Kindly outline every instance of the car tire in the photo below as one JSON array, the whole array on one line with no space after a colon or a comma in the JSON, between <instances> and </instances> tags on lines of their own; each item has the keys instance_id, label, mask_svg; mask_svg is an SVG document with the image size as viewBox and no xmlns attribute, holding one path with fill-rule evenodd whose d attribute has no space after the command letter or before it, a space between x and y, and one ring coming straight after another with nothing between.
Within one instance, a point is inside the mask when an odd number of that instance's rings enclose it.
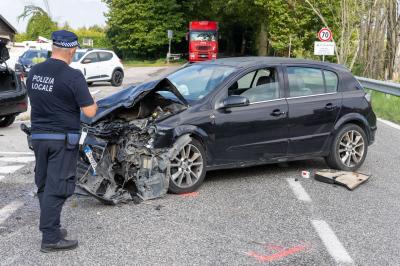
<instances>
[{"instance_id":1,"label":"car tire","mask_svg":"<svg viewBox=\"0 0 400 266\"><path fill-rule=\"evenodd\" d=\"M93 82L87 82L88 87L89 86L93 85Z\"/></svg>"},{"instance_id":2,"label":"car tire","mask_svg":"<svg viewBox=\"0 0 400 266\"><path fill-rule=\"evenodd\" d=\"M111 85L113 86L117 86L115 87L121 86L121 85L123 81L124 75L122 71L120 70L114 70L114 71L111 78Z\"/></svg>"},{"instance_id":3,"label":"car tire","mask_svg":"<svg viewBox=\"0 0 400 266\"><path fill-rule=\"evenodd\" d=\"M331 168L340 170L349 171L354 171L358 169L363 163L366 157L368 149L368 140L364 130L357 125L353 124L346 124L337 132L333 139L330 150L330 154L325 158L326 162Z\"/></svg>"},{"instance_id":4,"label":"car tire","mask_svg":"<svg viewBox=\"0 0 400 266\"><path fill-rule=\"evenodd\" d=\"M192 141L184 146L182 148L175 157L171 159L170 179L169 186L169 192L177 194L189 193L195 191L200 187L204 180L206 173L206 160L205 151L203 146L197 139L192 139Z\"/></svg>"},{"instance_id":5,"label":"car tire","mask_svg":"<svg viewBox=\"0 0 400 266\"><path fill-rule=\"evenodd\" d=\"M11 125L15 120L16 116L14 115L10 115L6 116L0 117L0 127L7 127Z\"/></svg>"}]
</instances>

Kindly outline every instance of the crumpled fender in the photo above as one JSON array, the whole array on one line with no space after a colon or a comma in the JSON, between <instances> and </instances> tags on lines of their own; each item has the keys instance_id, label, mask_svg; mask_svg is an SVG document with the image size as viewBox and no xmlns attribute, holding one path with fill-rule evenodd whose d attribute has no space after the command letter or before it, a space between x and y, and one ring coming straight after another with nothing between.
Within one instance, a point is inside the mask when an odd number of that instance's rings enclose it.
<instances>
[{"instance_id":1,"label":"crumpled fender","mask_svg":"<svg viewBox=\"0 0 400 266\"><path fill-rule=\"evenodd\" d=\"M170 128L158 127L157 130L157 137L155 140L154 144L154 148L161 148L170 147L174 145L178 138L184 135L194 135L198 137L203 143L208 143L209 140L209 136L204 130L199 127L192 125L181 125L179 126L174 128Z\"/></svg>"}]
</instances>

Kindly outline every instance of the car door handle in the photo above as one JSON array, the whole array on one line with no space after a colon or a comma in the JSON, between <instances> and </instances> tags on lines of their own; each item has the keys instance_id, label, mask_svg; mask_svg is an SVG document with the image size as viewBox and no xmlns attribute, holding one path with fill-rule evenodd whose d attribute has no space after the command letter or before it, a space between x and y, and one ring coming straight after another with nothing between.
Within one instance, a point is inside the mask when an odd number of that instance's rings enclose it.
<instances>
[{"instance_id":1,"label":"car door handle","mask_svg":"<svg viewBox=\"0 0 400 266\"><path fill-rule=\"evenodd\" d=\"M337 106L332 104L333 103L328 103L327 105L326 103L325 109L330 110L334 110L338 107Z\"/></svg>"},{"instance_id":2,"label":"car door handle","mask_svg":"<svg viewBox=\"0 0 400 266\"><path fill-rule=\"evenodd\" d=\"M279 109L276 109L271 112L271 116L273 116L277 117L285 114L285 112L284 112Z\"/></svg>"}]
</instances>

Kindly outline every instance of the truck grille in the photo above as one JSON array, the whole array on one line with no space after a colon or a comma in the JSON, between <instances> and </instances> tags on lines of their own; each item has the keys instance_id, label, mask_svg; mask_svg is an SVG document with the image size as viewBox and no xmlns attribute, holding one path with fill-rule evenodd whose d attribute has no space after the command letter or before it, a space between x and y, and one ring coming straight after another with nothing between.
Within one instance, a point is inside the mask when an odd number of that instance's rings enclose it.
<instances>
[{"instance_id":1,"label":"truck grille","mask_svg":"<svg viewBox=\"0 0 400 266\"><path fill-rule=\"evenodd\" d=\"M197 46L197 49L200 51L205 51L212 50L212 47L210 46Z\"/></svg>"}]
</instances>

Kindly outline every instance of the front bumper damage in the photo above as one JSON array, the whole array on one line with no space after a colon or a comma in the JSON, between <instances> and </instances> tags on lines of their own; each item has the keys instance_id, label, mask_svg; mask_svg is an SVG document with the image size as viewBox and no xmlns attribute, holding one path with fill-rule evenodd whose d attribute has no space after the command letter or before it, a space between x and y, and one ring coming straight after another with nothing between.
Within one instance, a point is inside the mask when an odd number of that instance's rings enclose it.
<instances>
[{"instance_id":1,"label":"front bumper damage","mask_svg":"<svg viewBox=\"0 0 400 266\"><path fill-rule=\"evenodd\" d=\"M105 204L117 204L121 202L146 200L164 196L168 191L170 176L170 160L175 157L182 147L191 141L190 135L184 135L175 140L171 134L157 127L157 122L176 114L186 109L187 105L164 97L155 91L145 91L133 98L129 96L126 101L121 100L117 105L108 100L99 104L110 108L103 109L103 116L96 117L96 121L92 123L82 122L82 131L87 131L87 136L81 148L77 170L78 186ZM171 84L167 82L161 82L155 89ZM87 155L83 150L90 150L93 157ZM160 139L168 137L168 141L160 143ZM90 163L91 159L96 163L94 165Z\"/></svg>"},{"instance_id":2,"label":"front bumper damage","mask_svg":"<svg viewBox=\"0 0 400 266\"><path fill-rule=\"evenodd\" d=\"M78 186L105 204L109 204L113 205L134 200L145 200L152 199L164 196L168 191L170 176L170 158L174 158L183 146L191 142L190 135L185 135L177 140L171 148L155 149L138 145L134 141L130 141L123 146L119 146L94 137L88 137L86 143L93 151L94 158L98 160L95 172L82 152L78 164Z\"/></svg>"}]
</instances>

